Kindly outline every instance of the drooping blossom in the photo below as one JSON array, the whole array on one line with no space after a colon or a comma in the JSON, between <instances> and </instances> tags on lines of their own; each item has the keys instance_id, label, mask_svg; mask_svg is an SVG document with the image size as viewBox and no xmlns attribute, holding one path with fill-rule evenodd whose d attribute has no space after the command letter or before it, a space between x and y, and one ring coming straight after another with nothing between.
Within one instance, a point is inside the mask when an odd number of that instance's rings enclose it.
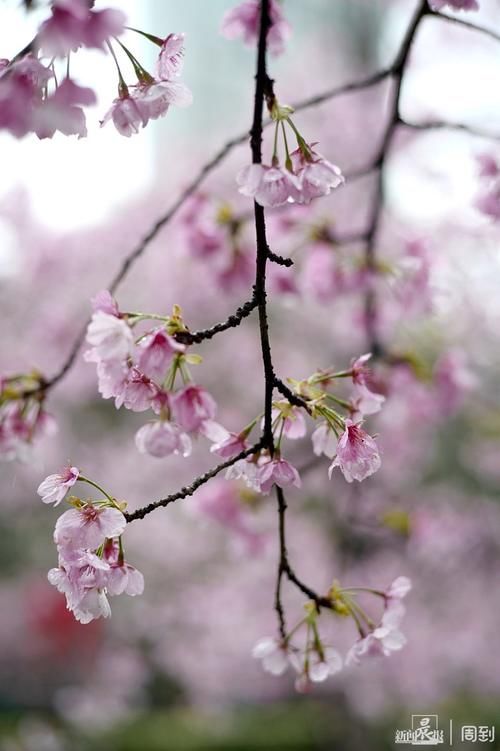
<instances>
[{"instance_id":1,"label":"drooping blossom","mask_svg":"<svg viewBox=\"0 0 500 751\"><path fill-rule=\"evenodd\" d=\"M171 422L162 420L148 423L140 428L137 432L135 438L136 446L140 453L147 454L157 458L162 458L174 454L186 457L191 454L192 447L191 440L187 434L181 430L179 426Z\"/></svg>"},{"instance_id":2,"label":"drooping blossom","mask_svg":"<svg viewBox=\"0 0 500 751\"><path fill-rule=\"evenodd\" d=\"M391 601L401 600L411 591L412 585L411 581L408 577L400 576L395 579L388 588L385 593L386 598Z\"/></svg>"},{"instance_id":3,"label":"drooping blossom","mask_svg":"<svg viewBox=\"0 0 500 751\"><path fill-rule=\"evenodd\" d=\"M123 33L126 17L122 11L112 8L97 11L91 8L91 4L86 0L52 0L52 16L42 23L38 33L39 44L45 55L52 57L56 56L63 57L82 46L104 50L107 41Z\"/></svg>"},{"instance_id":4,"label":"drooping blossom","mask_svg":"<svg viewBox=\"0 0 500 751\"><path fill-rule=\"evenodd\" d=\"M86 353L86 360L95 362L118 360L124 360L132 351L134 341L132 331L125 321L98 309L93 314L87 330L86 340L93 348Z\"/></svg>"},{"instance_id":5,"label":"drooping blossom","mask_svg":"<svg viewBox=\"0 0 500 751\"><path fill-rule=\"evenodd\" d=\"M286 488L292 486L299 488L301 487L301 481L300 476L296 468L286 460L279 458L268 461L258 469L258 478L261 492L267 494L275 484L282 488Z\"/></svg>"},{"instance_id":6,"label":"drooping blossom","mask_svg":"<svg viewBox=\"0 0 500 751\"><path fill-rule=\"evenodd\" d=\"M108 538L120 536L124 531L126 524L125 516L118 509L109 507L99 508L91 504L85 504L79 507L71 509L62 514L57 520L54 535L54 540L57 545L65 548L95 550Z\"/></svg>"},{"instance_id":7,"label":"drooping blossom","mask_svg":"<svg viewBox=\"0 0 500 751\"><path fill-rule=\"evenodd\" d=\"M100 617L108 618L112 614L106 594L107 575L110 569L109 564L90 551L69 551L69 555L65 555L60 549L59 554L59 567L51 569L48 573L48 581L66 596L67 608L72 611L76 619L82 624L86 624Z\"/></svg>"},{"instance_id":8,"label":"drooping blossom","mask_svg":"<svg viewBox=\"0 0 500 751\"><path fill-rule=\"evenodd\" d=\"M253 46L257 43L260 23L260 0L246 0L237 6L227 11L222 19L221 33L229 40L242 39L248 46ZM284 16L278 0L270 0L269 7L269 15L271 23L267 37L268 47L271 53L277 55L282 53L285 44L290 34L290 27Z\"/></svg>"},{"instance_id":9,"label":"drooping blossom","mask_svg":"<svg viewBox=\"0 0 500 751\"><path fill-rule=\"evenodd\" d=\"M293 406L289 407L288 407L283 411L275 406L272 411L272 420L274 424L274 421L281 416L283 417L283 435L292 440L301 438L305 436L307 431L306 422L302 410L298 407Z\"/></svg>"},{"instance_id":10,"label":"drooping blossom","mask_svg":"<svg viewBox=\"0 0 500 751\"><path fill-rule=\"evenodd\" d=\"M33 128L39 139L52 138L57 130L66 135L77 135L79 139L87 135L85 115L81 105L89 106L96 103L96 96L92 89L79 86L67 77L50 96L46 97L34 113Z\"/></svg>"},{"instance_id":11,"label":"drooping blossom","mask_svg":"<svg viewBox=\"0 0 500 751\"><path fill-rule=\"evenodd\" d=\"M299 190L297 196L293 199L299 203L306 204L319 197L329 195L331 191L344 183L345 179L339 167L326 160L323 156L314 151L312 147L308 147L306 152L301 148L296 149L291 155L293 171L299 183Z\"/></svg>"},{"instance_id":12,"label":"drooping blossom","mask_svg":"<svg viewBox=\"0 0 500 751\"><path fill-rule=\"evenodd\" d=\"M252 656L256 659L260 660L263 668L267 672L273 675L278 676L285 673L290 664L289 657L289 647L273 637L262 637L255 645L252 651Z\"/></svg>"},{"instance_id":13,"label":"drooping blossom","mask_svg":"<svg viewBox=\"0 0 500 751\"><path fill-rule=\"evenodd\" d=\"M127 92L114 99L109 109L100 122L101 127L111 120L119 133L124 136L128 137L139 132L140 126L144 127L147 125L148 119L135 98Z\"/></svg>"},{"instance_id":14,"label":"drooping blossom","mask_svg":"<svg viewBox=\"0 0 500 751\"><path fill-rule=\"evenodd\" d=\"M79 471L77 467L69 466L63 469L61 473L50 475L41 482L36 492L41 496L43 503L53 503L55 507L62 501L68 490L77 482L79 475Z\"/></svg>"},{"instance_id":15,"label":"drooping blossom","mask_svg":"<svg viewBox=\"0 0 500 751\"><path fill-rule=\"evenodd\" d=\"M204 429L204 434L210 439L214 438L215 439L210 449L211 452L216 454L222 458L228 459L238 455L248 447L248 442L243 434L237 434L233 432L229 432L220 426L222 428L216 436L212 431L210 436Z\"/></svg>"},{"instance_id":16,"label":"drooping blossom","mask_svg":"<svg viewBox=\"0 0 500 751\"><path fill-rule=\"evenodd\" d=\"M144 590L144 579L143 574L134 567L124 560L123 556L120 552L120 547L116 539L112 539L107 541L104 547L104 559L110 567L106 577L106 589L108 594L112 596L120 595L124 593L133 596L141 595Z\"/></svg>"},{"instance_id":17,"label":"drooping blossom","mask_svg":"<svg viewBox=\"0 0 500 751\"><path fill-rule=\"evenodd\" d=\"M204 422L208 420L212 420L215 416L217 407L216 403L212 396L202 387L193 384L189 384L172 395L171 404L172 413L174 421L180 425L185 431L190 433L199 431L202 427Z\"/></svg>"},{"instance_id":18,"label":"drooping blossom","mask_svg":"<svg viewBox=\"0 0 500 751\"><path fill-rule=\"evenodd\" d=\"M37 440L54 435L57 431L57 425L52 415L45 411L37 399L28 398L9 402L8 398L0 406L0 460L13 461L11 460L29 461L32 456L33 446Z\"/></svg>"},{"instance_id":19,"label":"drooping blossom","mask_svg":"<svg viewBox=\"0 0 500 751\"><path fill-rule=\"evenodd\" d=\"M128 409L135 412L141 412L151 408L158 391L158 388L154 382L139 370L135 367L132 367L128 374L123 396L123 405Z\"/></svg>"},{"instance_id":20,"label":"drooping blossom","mask_svg":"<svg viewBox=\"0 0 500 751\"><path fill-rule=\"evenodd\" d=\"M479 4L478 0L429 0L429 4L432 10L439 11L447 7L453 10L475 11L479 10Z\"/></svg>"},{"instance_id":21,"label":"drooping blossom","mask_svg":"<svg viewBox=\"0 0 500 751\"><path fill-rule=\"evenodd\" d=\"M259 468L256 462L250 457L246 459L242 459L237 461L227 469L225 477L228 480L242 480L247 486L247 487L256 492L260 492L260 483Z\"/></svg>"},{"instance_id":22,"label":"drooping blossom","mask_svg":"<svg viewBox=\"0 0 500 751\"><path fill-rule=\"evenodd\" d=\"M381 459L377 445L374 439L357 424L349 419L345 419L345 430L339 438L336 456L329 469L330 478L335 466L340 468L347 482L352 482L353 480L362 481L377 471L381 465Z\"/></svg>"},{"instance_id":23,"label":"drooping blossom","mask_svg":"<svg viewBox=\"0 0 500 751\"><path fill-rule=\"evenodd\" d=\"M48 81L53 77L53 73L30 53L18 60L14 60L8 65L0 69L0 129L6 129L17 138L21 138L34 129L36 110L41 106Z\"/></svg>"},{"instance_id":24,"label":"drooping blossom","mask_svg":"<svg viewBox=\"0 0 500 751\"><path fill-rule=\"evenodd\" d=\"M323 454L331 459L335 456L338 440L335 434L327 422L321 422L311 435L311 439L313 444L313 451L315 455L320 456Z\"/></svg>"},{"instance_id":25,"label":"drooping blossom","mask_svg":"<svg viewBox=\"0 0 500 751\"><path fill-rule=\"evenodd\" d=\"M185 34L181 33L179 34L171 33L164 40L158 57L156 71L158 80L171 80L180 76L183 67L184 45Z\"/></svg>"},{"instance_id":26,"label":"drooping blossom","mask_svg":"<svg viewBox=\"0 0 500 751\"><path fill-rule=\"evenodd\" d=\"M164 377L168 367L175 353L181 352L185 351L185 346L179 343L172 337L168 335L165 329L157 328L142 338L137 347L136 354L137 367L143 373L150 378L155 379L159 379Z\"/></svg>"},{"instance_id":27,"label":"drooping blossom","mask_svg":"<svg viewBox=\"0 0 500 751\"><path fill-rule=\"evenodd\" d=\"M321 651L317 649L309 650L305 653L292 654L290 658L293 666L299 674L295 682L295 688L300 693L307 693L311 689L310 683L320 683L325 681L329 677L339 672L343 666L343 659L339 652L334 648L327 646L322 646Z\"/></svg>"},{"instance_id":28,"label":"drooping blossom","mask_svg":"<svg viewBox=\"0 0 500 751\"><path fill-rule=\"evenodd\" d=\"M108 290L101 290L91 299L91 303L93 312L100 311L116 317L120 317L120 311L117 302Z\"/></svg>"},{"instance_id":29,"label":"drooping blossom","mask_svg":"<svg viewBox=\"0 0 500 751\"><path fill-rule=\"evenodd\" d=\"M366 364L371 357L371 353L367 353L352 361L352 378L354 385L354 394L352 398L353 411L361 416L374 414L380 411L385 400L385 396L375 391L376 385L371 371Z\"/></svg>"},{"instance_id":30,"label":"drooping blossom","mask_svg":"<svg viewBox=\"0 0 500 751\"><path fill-rule=\"evenodd\" d=\"M284 168L278 166L272 167L260 164L252 164L243 168L238 174L236 178L240 194L253 198L256 202L265 207L277 207L293 201L299 202L300 194L300 185L296 176Z\"/></svg>"},{"instance_id":31,"label":"drooping blossom","mask_svg":"<svg viewBox=\"0 0 500 751\"><path fill-rule=\"evenodd\" d=\"M384 613L380 624L366 636L358 640L351 648L346 656L346 664L359 664L361 660L368 657L381 656L389 656L392 652L401 650L406 643L406 638L399 628L402 617L404 613L404 608L398 600L392 606L387 608Z\"/></svg>"},{"instance_id":32,"label":"drooping blossom","mask_svg":"<svg viewBox=\"0 0 500 751\"><path fill-rule=\"evenodd\" d=\"M171 105L181 107L185 107L191 105L193 100L191 92L185 84L175 81L154 81L150 83L142 83L134 87L133 97L146 123L150 119L156 119L166 114Z\"/></svg>"}]
</instances>

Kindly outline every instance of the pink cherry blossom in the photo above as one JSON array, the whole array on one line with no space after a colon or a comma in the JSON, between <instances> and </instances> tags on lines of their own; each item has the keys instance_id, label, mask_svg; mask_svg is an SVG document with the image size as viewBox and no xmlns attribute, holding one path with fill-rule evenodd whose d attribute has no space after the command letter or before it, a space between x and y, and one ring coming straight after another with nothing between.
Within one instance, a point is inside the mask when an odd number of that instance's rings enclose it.
<instances>
[{"instance_id":1,"label":"pink cherry blossom","mask_svg":"<svg viewBox=\"0 0 500 751\"><path fill-rule=\"evenodd\" d=\"M100 290L91 300L93 312L101 311L109 315L112 315L116 317L120 317L120 311L117 302L108 290Z\"/></svg>"},{"instance_id":2,"label":"pink cherry blossom","mask_svg":"<svg viewBox=\"0 0 500 751\"><path fill-rule=\"evenodd\" d=\"M217 436L216 440L211 446L210 451L225 459L231 458L237 455L243 451L248 447L248 442L243 435L229 432L224 429L223 428L221 434Z\"/></svg>"},{"instance_id":3,"label":"pink cherry blossom","mask_svg":"<svg viewBox=\"0 0 500 751\"><path fill-rule=\"evenodd\" d=\"M71 509L62 514L57 521L54 534L54 540L58 546L65 547L96 550L107 538L117 537L122 534L126 525L126 520L122 512L117 509L107 507L99 508L91 504L86 504L78 508Z\"/></svg>"},{"instance_id":4,"label":"pink cherry blossom","mask_svg":"<svg viewBox=\"0 0 500 751\"><path fill-rule=\"evenodd\" d=\"M8 129L16 138L21 138L33 129L35 115L37 108L41 105L43 90L49 80L53 77L53 73L39 62L33 55L29 54L0 69L0 129Z\"/></svg>"},{"instance_id":5,"label":"pink cherry blossom","mask_svg":"<svg viewBox=\"0 0 500 751\"><path fill-rule=\"evenodd\" d=\"M52 138L57 129L65 135L76 135L80 138L87 136L85 116L83 110L79 105L93 105L96 101L96 97L92 89L79 86L67 77L57 88L53 94L45 99L35 111L33 128L39 139Z\"/></svg>"},{"instance_id":6,"label":"pink cherry blossom","mask_svg":"<svg viewBox=\"0 0 500 751\"><path fill-rule=\"evenodd\" d=\"M43 503L53 503L55 507L62 501L68 490L77 482L79 475L79 468L67 466L61 473L49 475L39 486L37 492L41 496Z\"/></svg>"},{"instance_id":7,"label":"pink cherry blossom","mask_svg":"<svg viewBox=\"0 0 500 751\"><path fill-rule=\"evenodd\" d=\"M110 360L97 362L98 391L104 399L115 398L115 405L117 409L123 405L130 369L123 361L117 360ZM89 360L89 353L85 353L84 358Z\"/></svg>"},{"instance_id":8,"label":"pink cherry blossom","mask_svg":"<svg viewBox=\"0 0 500 751\"><path fill-rule=\"evenodd\" d=\"M353 411L361 416L374 414L379 412L385 400L385 396L374 391L376 387L372 372L366 364L371 357L371 353L367 353L359 357L352 362L352 378L354 385L354 395L352 399Z\"/></svg>"},{"instance_id":9,"label":"pink cherry blossom","mask_svg":"<svg viewBox=\"0 0 500 751\"><path fill-rule=\"evenodd\" d=\"M255 645L252 651L252 656L256 659L261 660L262 666L265 671L273 675L278 676L286 672L289 665L289 652L288 648L275 638L271 637L262 637Z\"/></svg>"},{"instance_id":10,"label":"pink cherry blossom","mask_svg":"<svg viewBox=\"0 0 500 751\"><path fill-rule=\"evenodd\" d=\"M211 420L215 417L217 406L215 401L211 395L203 388L190 383L172 396L172 412L174 420L177 423L187 432L195 432L199 431L206 420Z\"/></svg>"},{"instance_id":11,"label":"pink cherry blossom","mask_svg":"<svg viewBox=\"0 0 500 751\"><path fill-rule=\"evenodd\" d=\"M438 11L444 8L448 7L453 10L475 11L479 10L479 4L478 0L429 0L429 4L432 10Z\"/></svg>"},{"instance_id":12,"label":"pink cherry blossom","mask_svg":"<svg viewBox=\"0 0 500 751\"><path fill-rule=\"evenodd\" d=\"M148 335L142 338L137 348L136 354L137 366L139 370L147 376L153 379L163 379L174 354L185 351L185 346L179 343L162 328L158 328L149 333Z\"/></svg>"},{"instance_id":13,"label":"pink cherry blossom","mask_svg":"<svg viewBox=\"0 0 500 751\"><path fill-rule=\"evenodd\" d=\"M391 584L387 590L385 594L388 599L393 600L400 600L404 598L412 588L412 584L409 578L404 576L400 576L395 579Z\"/></svg>"},{"instance_id":14,"label":"pink cherry blossom","mask_svg":"<svg viewBox=\"0 0 500 751\"><path fill-rule=\"evenodd\" d=\"M360 426L348 418L345 422L345 432L340 436L337 446L337 454L329 469L330 478L335 466L340 468L347 482L352 482L353 480L362 481L377 471L381 465L381 459L377 445L373 438L363 430Z\"/></svg>"},{"instance_id":15,"label":"pink cherry blossom","mask_svg":"<svg viewBox=\"0 0 500 751\"><path fill-rule=\"evenodd\" d=\"M185 36L183 33L179 34L171 33L165 39L161 48L157 62L157 66L156 70L158 79L167 81L177 77L181 74L183 65L184 45L184 40Z\"/></svg>"},{"instance_id":16,"label":"pink cherry blossom","mask_svg":"<svg viewBox=\"0 0 500 751\"><path fill-rule=\"evenodd\" d=\"M260 4L258 0L245 0L244 2L226 12L222 20L221 33L228 39L242 39L245 44L253 46L257 43L260 15ZM268 46L271 53L277 55L282 53L286 41L290 34L290 27L283 15L280 3L276 0L270 0L269 9L271 24L268 34Z\"/></svg>"},{"instance_id":17,"label":"pink cherry blossom","mask_svg":"<svg viewBox=\"0 0 500 751\"><path fill-rule=\"evenodd\" d=\"M306 435L307 429L305 419L302 410L298 407L293 406L284 413L278 408L273 408L272 413L272 418L273 422L278 418L284 415L283 420L283 435L292 440L301 438Z\"/></svg>"},{"instance_id":18,"label":"pink cherry blossom","mask_svg":"<svg viewBox=\"0 0 500 751\"><path fill-rule=\"evenodd\" d=\"M105 588L110 567L108 563L89 551L74 551L70 557L64 557L64 551L60 551L59 567L51 569L48 573L48 581L65 595L68 609L72 611L77 621L85 624L99 617L110 617L111 611L105 592Z\"/></svg>"},{"instance_id":19,"label":"pink cherry blossom","mask_svg":"<svg viewBox=\"0 0 500 751\"><path fill-rule=\"evenodd\" d=\"M357 641L351 648L346 656L346 666L353 663L359 664L361 660L367 657L384 656L389 656L392 652L401 650L406 643L406 638L399 628L401 618L404 613L404 609L402 606L387 609L384 613L380 624L365 637Z\"/></svg>"},{"instance_id":20,"label":"pink cherry blossom","mask_svg":"<svg viewBox=\"0 0 500 751\"><path fill-rule=\"evenodd\" d=\"M192 104L192 94L186 85L180 82L166 81L154 81L151 83L145 83L134 87L133 98L139 109L145 122L151 119L156 119L166 114L170 106L186 107Z\"/></svg>"},{"instance_id":21,"label":"pink cherry blossom","mask_svg":"<svg viewBox=\"0 0 500 751\"><path fill-rule=\"evenodd\" d=\"M123 32L126 19L124 14L118 9L107 9L96 11L90 8L88 0L53 0L52 7L52 16L43 23L39 30L39 41L45 55L65 57L71 51L83 45L90 48L105 49L105 44L109 38L118 36Z\"/></svg>"},{"instance_id":22,"label":"pink cherry blossom","mask_svg":"<svg viewBox=\"0 0 500 751\"><path fill-rule=\"evenodd\" d=\"M256 492L260 492L259 467L251 458L239 460L227 469L225 477L228 480L242 480L247 486L247 487Z\"/></svg>"},{"instance_id":23,"label":"pink cherry blossom","mask_svg":"<svg viewBox=\"0 0 500 751\"><path fill-rule=\"evenodd\" d=\"M148 121L148 117L144 109L140 107L137 100L134 96L127 93L121 95L113 101L111 106L100 123L101 127L111 120L120 134L129 138L132 134L138 134L140 126L145 127Z\"/></svg>"},{"instance_id":24,"label":"pink cherry blossom","mask_svg":"<svg viewBox=\"0 0 500 751\"><path fill-rule=\"evenodd\" d=\"M264 464L259 468L258 477L261 492L265 494L269 493L271 489L275 484L282 488L293 486L301 488L301 480L298 472L296 468L286 460L280 458L274 459Z\"/></svg>"},{"instance_id":25,"label":"pink cherry blossom","mask_svg":"<svg viewBox=\"0 0 500 751\"><path fill-rule=\"evenodd\" d=\"M144 454L148 454L154 457L161 458L174 454L179 454L187 458L191 453L192 447L191 440L187 434L183 432L179 426L167 421L158 421L148 423L140 428L136 434L135 439L136 446L140 453Z\"/></svg>"},{"instance_id":26,"label":"pink cherry blossom","mask_svg":"<svg viewBox=\"0 0 500 751\"><path fill-rule=\"evenodd\" d=\"M123 360L131 353L134 341L132 331L125 321L98 309L93 315L88 327L86 339L88 343L92 345L92 349L86 353L86 359L93 362L116 360Z\"/></svg>"},{"instance_id":27,"label":"pink cherry blossom","mask_svg":"<svg viewBox=\"0 0 500 751\"><path fill-rule=\"evenodd\" d=\"M295 684L296 690L300 693L307 693L310 687L309 683L320 683L341 670L343 665L342 655L335 649L328 646L322 646L321 653L317 650L308 650L306 659L306 654L298 652L292 655L290 659L293 666L299 674Z\"/></svg>"},{"instance_id":28,"label":"pink cherry blossom","mask_svg":"<svg viewBox=\"0 0 500 751\"><path fill-rule=\"evenodd\" d=\"M332 190L343 184L345 180L339 167L328 161L310 147L306 156L300 147L291 154L293 170L299 181L299 192L295 200L299 203L309 204L311 200L319 197L329 195Z\"/></svg>"},{"instance_id":29,"label":"pink cherry blossom","mask_svg":"<svg viewBox=\"0 0 500 751\"><path fill-rule=\"evenodd\" d=\"M274 167L258 164L252 164L243 168L238 174L236 178L240 194L253 198L256 202L265 207L274 207L281 206L291 201L300 201L300 185L297 177L286 169L278 166Z\"/></svg>"},{"instance_id":30,"label":"pink cherry blossom","mask_svg":"<svg viewBox=\"0 0 500 751\"><path fill-rule=\"evenodd\" d=\"M315 455L320 456L323 454L332 460L335 455L338 441L335 434L327 422L322 422L311 435L311 439L313 444L313 451Z\"/></svg>"},{"instance_id":31,"label":"pink cherry blossom","mask_svg":"<svg viewBox=\"0 0 500 751\"><path fill-rule=\"evenodd\" d=\"M141 412L151 408L158 391L158 387L147 376L140 372L137 368L133 367L129 372L123 396L123 403L126 408L136 412Z\"/></svg>"}]
</instances>

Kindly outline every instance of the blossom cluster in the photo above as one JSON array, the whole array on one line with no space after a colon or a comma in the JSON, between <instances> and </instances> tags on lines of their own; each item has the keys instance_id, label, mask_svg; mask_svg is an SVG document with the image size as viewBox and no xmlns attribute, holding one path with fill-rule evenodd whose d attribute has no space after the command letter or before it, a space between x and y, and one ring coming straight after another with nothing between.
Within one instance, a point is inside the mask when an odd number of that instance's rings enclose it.
<instances>
[{"instance_id":1,"label":"blossom cluster","mask_svg":"<svg viewBox=\"0 0 500 751\"><path fill-rule=\"evenodd\" d=\"M153 411L155 418L140 428L136 435L136 444L139 451L159 458L174 454L189 456L192 448L191 437L210 432L217 407L214 399L204 388L193 383L188 366L201 363L199 355L188 354L186 346L175 340L174 334L186 330L181 317L179 308L175 307L172 316L136 313L122 313L110 293L104 290L93 299L94 311L87 332L87 342L92 346L85 354L85 359L97 365L98 387L103 399L114 398L116 408L124 407L135 412ZM134 336L134 326L146 320L153 320L156 325L140 335Z\"/></svg>"},{"instance_id":2,"label":"blossom cluster","mask_svg":"<svg viewBox=\"0 0 500 751\"><path fill-rule=\"evenodd\" d=\"M122 540L122 534L126 526L126 520L123 511L126 505L118 502L93 481L84 477L76 467L67 466L61 473L50 475L39 485L38 492L44 503L58 505L77 481L87 483L103 493L104 498L96 501L85 500L72 496L67 500L72 507L58 518L55 526L54 539L58 554L58 567L51 569L48 574L49 582L65 595L68 610L72 611L76 620L84 624L101 617L108 618L111 614L108 597L125 593L132 596L143 594L144 580L141 573L125 561Z\"/></svg>"},{"instance_id":3,"label":"blossom cluster","mask_svg":"<svg viewBox=\"0 0 500 751\"><path fill-rule=\"evenodd\" d=\"M26 460L30 458L33 443L37 440L54 434L57 428L54 418L44 409L44 394L42 377L37 373L0 378L0 459L7 460Z\"/></svg>"},{"instance_id":4,"label":"blossom cluster","mask_svg":"<svg viewBox=\"0 0 500 751\"><path fill-rule=\"evenodd\" d=\"M118 89L119 95L104 118L102 124L112 119L119 132L127 136L137 132L140 125L145 126L150 119L155 119L165 114L171 105L185 106L191 102L191 92L176 79L180 73L183 51L183 35L170 34L163 39L135 30L160 47L156 68L156 77L149 74L133 54L118 38L125 30L125 15L118 9L95 10L87 0L54 0L51 5L51 15L41 25L33 41L12 60L0 59L0 129L5 129L19 139L32 132L41 139L52 138L57 131L65 135L77 135L79 139L88 135L84 108L96 104L96 97L92 88L80 86L70 76L70 56L82 48L94 48L111 54L116 64L119 83ZM116 41L132 65L138 82L128 90L110 40Z\"/></svg>"},{"instance_id":5,"label":"blossom cluster","mask_svg":"<svg viewBox=\"0 0 500 751\"><path fill-rule=\"evenodd\" d=\"M313 199L330 194L332 190L342 185L345 180L339 167L331 163L315 150L316 143L309 143L304 139L291 118L294 108L280 105L275 99L270 108L271 119L275 122L274 145L270 164L249 164L236 175L240 194L252 198L263 207L278 207L288 203L309 204ZM297 142L297 148L290 153L286 131L288 127ZM280 163L278 151L278 141L281 134L285 153L284 163Z\"/></svg>"},{"instance_id":6,"label":"blossom cluster","mask_svg":"<svg viewBox=\"0 0 500 751\"><path fill-rule=\"evenodd\" d=\"M277 676L282 675L291 667L296 673L295 688L301 693L308 692L314 683L320 683L341 670L344 665L348 666L376 656L387 656L403 648L407 640L399 628L406 609L401 601L411 589L411 581L406 577L402 576L394 580L387 590L383 591L360 587L342 588L335 582L328 595L331 612L342 617L351 617L356 626L359 637L347 653L344 661L338 650L322 641L318 628L319 610L314 603L307 603L306 614L283 638L265 637L259 640L253 650L253 656L261 661L265 671ZM359 596L363 593L368 593L383 600L383 611L378 624L369 616L359 602ZM295 644L297 633L306 629L305 645L299 648Z\"/></svg>"}]
</instances>

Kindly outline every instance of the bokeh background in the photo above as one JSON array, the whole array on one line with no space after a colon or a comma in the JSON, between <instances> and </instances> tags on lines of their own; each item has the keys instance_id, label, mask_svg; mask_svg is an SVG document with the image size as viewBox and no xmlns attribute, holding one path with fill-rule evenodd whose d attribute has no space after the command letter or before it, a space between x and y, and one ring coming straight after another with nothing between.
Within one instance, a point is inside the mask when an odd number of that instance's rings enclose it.
<instances>
[{"instance_id":1,"label":"bokeh background","mask_svg":"<svg viewBox=\"0 0 500 751\"><path fill-rule=\"evenodd\" d=\"M405 623L408 647L388 659L345 670L307 697L295 695L291 676L276 679L263 673L250 654L256 639L274 631L273 592L277 555L276 512L272 498L253 499L234 484L216 479L198 494L130 526L126 533L127 556L146 576L144 596L114 600L112 620L79 626L45 578L56 559L51 534L57 513L41 504L34 491L42 478L69 460L134 507L173 491L211 465L213 458L201 440L188 460L157 460L137 454L133 437L144 416L117 410L97 394L94 368L79 357L65 380L50 394L48 407L59 423L58 435L39 443L27 463L2 463L2 511L0 518L0 748L4 751L175 751L182 749L392 749L396 729L409 727L411 714L438 713L442 724L500 726L498 650L500 535L500 413L498 395L500 308L499 227L474 206L481 187L476 157L500 152L500 43L442 20L423 21L405 78L401 111L409 122L442 120L491 134L491 138L453 129L400 132L384 175L387 196L376 280L365 279L361 244L334 246L315 231L327 227L341 236L364 228L375 181L371 174L302 211L276 212L269 220L271 247L296 259L294 269L271 280L271 336L279 374L301 378L334 363L340 370L367 348L362 313L367 283L377 285L380 333L396 360L377 371L388 397L384 410L369 422L383 449L383 469L355 488L336 475L328 482L326 459L304 473L304 489L289 496L290 555L301 576L322 592L335 577L346 583L387 586L396 575L410 576L414 584ZM50 376L60 367L90 310L89 299L112 279L122 260L203 164L229 138L248 129L251 118L255 51L221 37L218 29L229 0L129 0L113 4L126 10L130 24L158 35L186 31L185 80L195 94L192 108L173 111L129 140L98 124L115 94L115 70L104 54L78 53L71 65L78 82L95 87L100 101L89 113L87 140L0 137L0 251L1 373L39 369ZM408 0L286 0L283 8L294 32L284 55L269 63L280 101L292 103L342 82L359 79L391 61L416 3ZM167 313L179 302L191 327L211 325L248 298L249 273L231 268L231 258L194 258L183 213L152 242L117 293L121 308ZM368 163L380 142L388 87L383 84L300 113L295 120L306 137L347 173ZM238 329L196 348L205 357L197 378L219 399L221 423L237 430L261 410L262 384L256 323L251 317ZM235 174L250 158L245 144L232 153L203 186L209 222L223 202L243 214L251 207L235 190ZM26 15L17 2L2 0L0 7L0 57L13 57L35 30L41 13ZM211 503L229 493L241 503L255 546L212 517ZM481 11L466 18L500 31L498 0L481 0ZM324 629L343 650L356 638L349 626L324 616ZM290 447L288 456L300 467L312 460L310 438ZM138 36L126 37L141 60L151 67L156 51ZM301 613L302 597L286 590L289 619ZM242 231L242 254L253 257L252 224Z\"/></svg>"}]
</instances>

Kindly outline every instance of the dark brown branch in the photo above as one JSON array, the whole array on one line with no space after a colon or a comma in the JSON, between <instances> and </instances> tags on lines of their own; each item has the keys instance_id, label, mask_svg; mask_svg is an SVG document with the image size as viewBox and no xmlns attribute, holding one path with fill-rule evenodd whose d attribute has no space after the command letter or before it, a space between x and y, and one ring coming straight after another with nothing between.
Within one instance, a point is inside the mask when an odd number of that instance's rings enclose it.
<instances>
[{"instance_id":1,"label":"dark brown branch","mask_svg":"<svg viewBox=\"0 0 500 751\"><path fill-rule=\"evenodd\" d=\"M152 502L145 506L129 513L125 513L125 517L129 523L137 519L142 519L147 515L161 507L165 507L176 501L187 497L193 495L196 490L222 471L234 465L237 461L241 460L258 452L262 447L262 441L260 441L249 448L230 459L220 464L198 477L188 486L182 488L178 491L162 499Z\"/></svg>"},{"instance_id":2,"label":"dark brown branch","mask_svg":"<svg viewBox=\"0 0 500 751\"><path fill-rule=\"evenodd\" d=\"M230 315L226 320L207 329L203 329L195 332L180 332L175 335L176 340L185 344L201 343L203 341L212 339L217 334L238 326L244 318L248 317L257 306L257 301L254 293L254 297L236 310L234 314Z\"/></svg>"},{"instance_id":3,"label":"dark brown branch","mask_svg":"<svg viewBox=\"0 0 500 751\"><path fill-rule=\"evenodd\" d=\"M267 311L266 271L269 249L267 240L264 208L254 200L254 213L256 240L256 273L254 290L258 308L260 339L265 381L264 412L263 443L273 456L274 442L272 426L272 405L275 375L272 360ZM266 55L267 51L267 35L271 23L269 13L269 0L261 0L260 9L260 24L257 57L257 63L253 120L250 136L252 159L253 164L262 164L263 113L265 100L271 106L274 96L272 82L267 73Z\"/></svg>"}]
</instances>

